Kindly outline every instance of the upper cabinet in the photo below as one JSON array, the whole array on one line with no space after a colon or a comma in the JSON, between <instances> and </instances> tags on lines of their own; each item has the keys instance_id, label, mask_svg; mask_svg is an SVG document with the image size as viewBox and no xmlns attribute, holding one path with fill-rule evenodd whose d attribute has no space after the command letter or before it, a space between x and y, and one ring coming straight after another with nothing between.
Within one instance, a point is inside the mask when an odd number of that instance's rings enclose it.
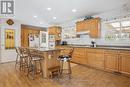
<instances>
[{"instance_id":1,"label":"upper cabinet","mask_svg":"<svg viewBox=\"0 0 130 87\"><path fill-rule=\"evenodd\" d=\"M49 35L55 35L55 40L61 40L61 36L62 28L59 26L51 26L53 27L49 27L48 30Z\"/></svg>"},{"instance_id":2,"label":"upper cabinet","mask_svg":"<svg viewBox=\"0 0 130 87\"><path fill-rule=\"evenodd\" d=\"M100 25L101 23L100 18L95 18L93 19L81 21L76 23L76 32L80 32L89 31L89 34L91 38L100 38L101 32L100 27L101 29Z\"/></svg>"}]
</instances>

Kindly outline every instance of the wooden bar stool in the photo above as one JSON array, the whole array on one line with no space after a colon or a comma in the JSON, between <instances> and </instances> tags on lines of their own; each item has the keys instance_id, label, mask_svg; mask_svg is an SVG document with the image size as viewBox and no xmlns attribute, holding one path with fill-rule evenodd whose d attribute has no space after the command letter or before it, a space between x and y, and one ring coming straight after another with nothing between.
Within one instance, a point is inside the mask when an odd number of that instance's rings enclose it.
<instances>
[{"instance_id":1,"label":"wooden bar stool","mask_svg":"<svg viewBox=\"0 0 130 87\"><path fill-rule=\"evenodd\" d=\"M15 64L15 68L16 70L17 66L20 66L20 59L21 53L20 55L19 47L15 47L16 52L17 54Z\"/></svg>"},{"instance_id":2,"label":"wooden bar stool","mask_svg":"<svg viewBox=\"0 0 130 87\"><path fill-rule=\"evenodd\" d=\"M42 60L44 59L43 55L40 51L33 49L29 49L30 60L29 65L28 72L28 76L30 76L31 74L33 80L37 74L42 75L43 78L43 74L42 63L43 61Z\"/></svg>"},{"instance_id":3,"label":"wooden bar stool","mask_svg":"<svg viewBox=\"0 0 130 87\"><path fill-rule=\"evenodd\" d=\"M26 71L26 70L28 67L28 60L29 56L27 50L27 48L20 47L19 49L20 55L20 68L19 66L20 71Z\"/></svg>"}]
</instances>

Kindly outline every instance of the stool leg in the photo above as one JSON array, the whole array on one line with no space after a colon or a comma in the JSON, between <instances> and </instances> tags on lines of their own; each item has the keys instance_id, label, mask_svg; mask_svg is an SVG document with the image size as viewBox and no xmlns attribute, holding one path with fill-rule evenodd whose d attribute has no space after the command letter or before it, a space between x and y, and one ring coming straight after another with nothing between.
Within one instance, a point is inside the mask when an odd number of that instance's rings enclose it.
<instances>
[{"instance_id":1,"label":"stool leg","mask_svg":"<svg viewBox=\"0 0 130 87\"><path fill-rule=\"evenodd\" d=\"M68 64L69 72L69 78L71 78L71 73L72 73L71 69L70 60L68 60Z\"/></svg>"},{"instance_id":2,"label":"stool leg","mask_svg":"<svg viewBox=\"0 0 130 87\"><path fill-rule=\"evenodd\" d=\"M18 62L19 55L17 54L15 66L15 70L17 66L17 65L19 61Z\"/></svg>"},{"instance_id":3,"label":"stool leg","mask_svg":"<svg viewBox=\"0 0 130 87\"><path fill-rule=\"evenodd\" d=\"M40 61L39 59L40 67L40 71L42 75L42 77L44 77L43 74L42 63L41 59Z\"/></svg>"},{"instance_id":4,"label":"stool leg","mask_svg":"<svg viewBox=\"0 0 130 87\"><path fill-rule=\"evenodd\" d=\"M63 71L63 62L65 61L61 61L60 73L60 77L62 75Z\"/></svg>"}]
</instances>

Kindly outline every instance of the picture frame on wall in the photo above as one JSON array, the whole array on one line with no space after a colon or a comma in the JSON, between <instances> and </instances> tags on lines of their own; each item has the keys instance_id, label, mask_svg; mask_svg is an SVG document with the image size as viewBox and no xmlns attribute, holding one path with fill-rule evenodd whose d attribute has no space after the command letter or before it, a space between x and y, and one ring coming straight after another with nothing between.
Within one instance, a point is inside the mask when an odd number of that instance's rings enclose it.
<instances>
[{"instance_id":1,"label":"picture frame on wall","mask_svg":"<svg viewBox=\"0 0 130 87\"><path fill-rule=\"evenodd\" d=\"M5 49L14 49L15 47L15 30L13 29L6 29L5 32Z\"/></svg>"}]
</instances>

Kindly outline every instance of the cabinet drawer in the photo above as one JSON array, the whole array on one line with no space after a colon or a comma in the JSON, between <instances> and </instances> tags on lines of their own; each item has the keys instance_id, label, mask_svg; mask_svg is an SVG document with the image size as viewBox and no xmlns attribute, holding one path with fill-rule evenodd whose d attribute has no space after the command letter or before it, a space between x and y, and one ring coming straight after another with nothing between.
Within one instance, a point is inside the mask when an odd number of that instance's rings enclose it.
<instances>
[{"instance_id":1,"label":"cabinet drawer","mask_svg":"<svg viewBox=\"0 0 130 87\"><path fill-rule=\"evenodd\" d=\"M117 54L119 52L116 50L104 50L104 53L107 54Z\"/></svg>"},{"instance_id":2,"label":"cabinet drawer","mask_svg":"<svg viewBox=\"0 0 130 87\"><path fill-rule=\"evenodd\" d=\"M119 51L120 54L129 55L130 55L130 51Z\"/></svg>"}]
</instances>

